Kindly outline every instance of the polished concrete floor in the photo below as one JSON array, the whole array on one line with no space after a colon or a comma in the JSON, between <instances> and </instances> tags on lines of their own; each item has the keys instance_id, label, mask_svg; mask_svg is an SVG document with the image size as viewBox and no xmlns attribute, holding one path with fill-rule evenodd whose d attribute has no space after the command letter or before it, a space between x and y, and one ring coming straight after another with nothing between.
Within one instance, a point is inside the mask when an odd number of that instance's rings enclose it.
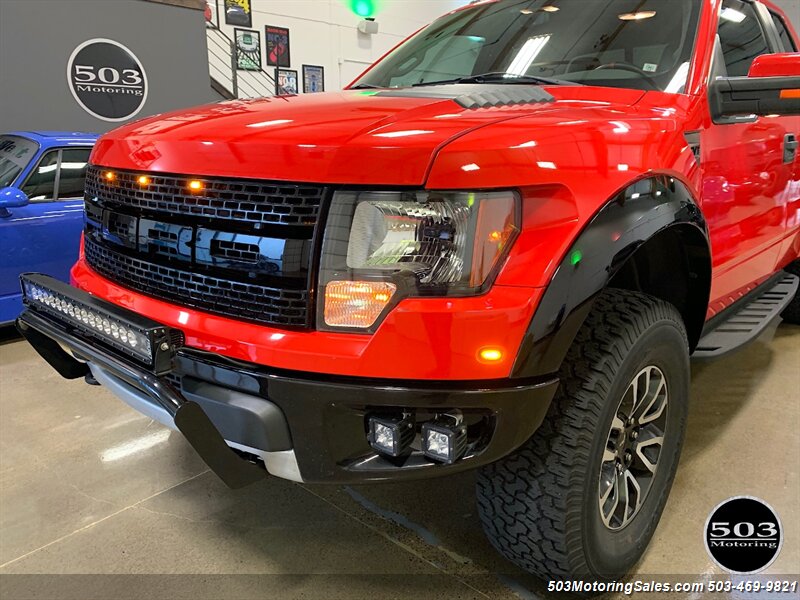
<instances>
[{"instance_id":1,"label":"polished concrete floor","mask_svg":"<svg viewBox=\"0 0 800 600\"><path fill-rule=\"evenodd\" d=\"M474 475L466 474L435 481L354 488L298 485L273 478L239 491L229 491L205 467L182 438L129 409L103 389L60 379L28 346L5 332L0 351L0 594L9 599L29 588L31 595L64 598L115 597L259 598L537 598L546 593L496 554L482 535L473 500ZM767 573L798 575L800 565L800 327L781 324L742 351L714 363L694 364L691 417L679 473L656 536L633 578L724 576L707 557L701 530L712 507L729 496L745 494L764 498L779 512L786 538L780 555ZM75 574L71 577L22 577L9 574ZM124 574L149 574L153 576L125 578Z\"/></svg>"}]
</instances>

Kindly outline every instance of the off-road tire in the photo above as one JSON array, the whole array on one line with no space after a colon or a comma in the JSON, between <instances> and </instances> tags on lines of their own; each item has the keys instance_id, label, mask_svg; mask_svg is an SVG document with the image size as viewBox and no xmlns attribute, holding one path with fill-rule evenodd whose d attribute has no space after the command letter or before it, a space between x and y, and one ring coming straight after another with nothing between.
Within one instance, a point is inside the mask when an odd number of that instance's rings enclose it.
<instances>
[{"instance_id":1,"label":"off-road tire","mask_svg":"<svg viewBox=\"0 0 800 600\"><path fill-rule=\"evenodd\" d=\"M511 455L479 470L477 485L477 504L484 530L494 547L504 556L533 575L549 578L590 577L594 579L616 579L631 569L642 556L658 524L675 474L684 437L688 406L690 373L687 335L680 314L673 305L641 293L609 289L599 294L590 314L569 351L559 375L561 383L544 422L531 439ZM599 472L611 425L620 401L633 377L648 365L656 365L664 372L670 392L664 441L655 475L638 513L620 530L614 531L603 525L598 504Z\"/></svg>"},{"instance_id":2,"label":"off-road tire","mask_svg":"<svg viewBox=\"0 0 800 600\"><path fill-rule=\"evenodd\" d=\"M783 320L788 323L796 325L800 325L800 288L795 294L794 298L790 302L784 309L781 314ZM800 260L796 260L786 267L784 271L800 277Z\"/></svg>"}]
</instances>

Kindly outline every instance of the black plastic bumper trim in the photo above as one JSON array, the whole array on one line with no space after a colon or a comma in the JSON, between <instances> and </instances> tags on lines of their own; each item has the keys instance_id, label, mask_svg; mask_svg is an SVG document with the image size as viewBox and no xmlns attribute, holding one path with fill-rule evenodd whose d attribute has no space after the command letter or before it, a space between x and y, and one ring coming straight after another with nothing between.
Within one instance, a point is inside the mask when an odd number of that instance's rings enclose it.
<instances>
[{"instance_id":1,"label":"black plastic bumper trim","mask_svg":"<svg viewBox=\"0 0 800 600\"><path fill-rule=\"evenodd\" d=\"M528 440L543 422L559 383L553 376L527 380L441 381L410 381L327 376L303 372L277 371L268 367L185 348L178 352L177 369L185 379L189 377L266 398L280 409L288 423L295 455L305 483L358 483L433 478L475 468L495 461L512 452ZM367 415L400 409L435 412L457 409L485 414L492 422L490 437L485 445L451 465L431 463L414 455L403 461L391 461L376 454L367 441L366 422Z\"/></svg>"},{"instance_id":2,"label":"black plastic bumper trim","mask_svg":"<svg viewBox=\"0 0 800 600\"><path fill-rule=\"evenodd\" d=\"M287 423L281 411L275 404L264 398L225 387L215 385L190 377L183 377L181 383L181 393L188 400L199 404L219 430L225 439L251 448L272 452L291 450L293 446Z\"/></svg>"}]
</instances>

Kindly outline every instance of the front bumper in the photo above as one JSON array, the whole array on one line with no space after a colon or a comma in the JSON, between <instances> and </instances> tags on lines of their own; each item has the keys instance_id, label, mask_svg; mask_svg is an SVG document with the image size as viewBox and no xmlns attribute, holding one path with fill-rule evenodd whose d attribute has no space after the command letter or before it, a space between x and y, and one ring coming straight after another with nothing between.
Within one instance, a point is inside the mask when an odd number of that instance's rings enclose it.
<instances>
[{"instance_id":1,"label":"front bumper","mask_svg":"<svg viewBox=\"0 0 800 600\"><path fill-rule=\"evenodd\" d=\"M71 271L71 282L74 287L183 332L188 346L235 359L288 371L387 380L498 380L510 377L516 357L544 288L534 288L497 285L481 296L405 298L390 312L375 334L362 334L280 328L222 317L139 293L103 277L89 267L85 260L79 260ZM485 347L505 349L505 359L491 362L478 361L478 352Z\"/></svg>"},{"instance_id":2,"label":"front bumper","mask_svg":"<svg viewBox=\"0 0 800 600\"><path fill-rule=\"evenodd\" d=\"M212 470L232 487L240 487L265 476L259 464L263 464L269 473L295 481L349 483L434 477L488 464L512 452L530 437L543 420L558 384L556 379L455 382L409 381L340 377L268 368L185 347L176 350L170 368L156 375L134 364L118 351L86 336L66 320L39 310L31 302L18 320L18 328L35 349L62 375L72 379L92 372L97 380L134 408L167 426L180 430ZM474 416L483 429L464 457L451 465L430 462L418 449L400 459L388 459L374 452L366 438L367 416L401 409L432 415L456 409ZM62 288L62 295L83 295L79 290L66 291ZM119 313L120 307L106 303Z\"/></svg>"}]
</instances>

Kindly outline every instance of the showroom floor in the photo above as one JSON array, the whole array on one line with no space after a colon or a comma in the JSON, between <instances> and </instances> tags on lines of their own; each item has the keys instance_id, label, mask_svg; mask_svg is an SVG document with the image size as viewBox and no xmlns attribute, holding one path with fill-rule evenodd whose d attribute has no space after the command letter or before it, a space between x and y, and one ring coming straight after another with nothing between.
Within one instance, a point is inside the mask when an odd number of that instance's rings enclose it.
<instances>
[{"instance_id":1,"label":"showroom floor","mask_svg":"<svg viewBox=\"0 0 800 600\"><path fill-rule=\"evenodd\" d=\"M474 475L466 474L442 480L358 488L297 485L273 478L239 491L229 491L205 467L181 437L142 417L100 388L61 379L28 346L5 331L0 352L0 574L209 574L205 577L150 577L128 582L129 597L205 597L244 597L405 598L537 598L544 593L496 554L482 535L472 496ZM664 517L638 573L648 580L662 574L710 575L722 573L710 564L702 540L702 528L711 508L731 495L747 494L762 497L778 511L788 535L780 555L768 573L800 572L800 327L781 325L741 352L712 364L694 364L693 399L688 436L679 473ZM101 589L93 595L86 589L119 584L120 578L38 578L3 577L6 593L14 586L51 586L51 597L104 597ZM212 574L266 574L270 577L216 577Z\"/></svg>"}]
</instances>

